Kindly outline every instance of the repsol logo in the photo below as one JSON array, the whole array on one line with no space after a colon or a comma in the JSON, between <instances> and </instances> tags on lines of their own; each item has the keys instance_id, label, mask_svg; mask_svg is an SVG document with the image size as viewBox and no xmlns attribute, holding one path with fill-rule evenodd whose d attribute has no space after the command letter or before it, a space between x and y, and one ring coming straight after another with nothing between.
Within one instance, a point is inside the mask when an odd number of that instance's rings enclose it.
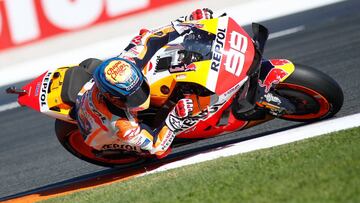
<instances>
[{"instance_id":1,"label":"repsol logo","mask_svg":"<svg viewBox=\"0 0 360 203\"><path fill-rule=\"evenodd\" d=\"M222 51L224 48L224 44L226 33L226 29L218 29L217 32L216 40L215 41L215 45L212 58L211 69L218 72L221 61L222 55Z\"/></svg>"},{"instance_id":2,"label":"repsol logo","mask_svg":"<svg viewBox=\"0 0 360 203\"><path fill-rule=\"evenodd\" d=\"M50 81L51 72L48 72L44 78L42 83L40 95L40 105L42 106L47 105L47 101L46 100L47 96L47 92Z\"/></svg>"},{"instance_id":3,"label":"repsol logo","mask_svg":"<svg viewBox=\"0 0 360 203\"><path fill-rule=\"evenodd\" d=\"M129 151L138 151L136 147L134 146L123 144L107 144L102 146L102 150L112 150L117 149Z\"/></svg>"}]
</instances>

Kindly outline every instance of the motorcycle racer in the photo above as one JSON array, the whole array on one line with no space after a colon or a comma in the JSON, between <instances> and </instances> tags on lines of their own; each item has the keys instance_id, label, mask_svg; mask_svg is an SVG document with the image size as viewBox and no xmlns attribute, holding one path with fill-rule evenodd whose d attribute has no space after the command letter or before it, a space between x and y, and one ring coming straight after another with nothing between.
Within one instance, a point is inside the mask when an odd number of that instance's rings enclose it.
<instances>
[{"instance_id":1,"label":"motorcycle racer","mask_svg":"<svg viewBox=\"0 0 360 203\"><path fill-rule=\"evenodd\" d=\"M76 104L76 117L78 126L86 144L97 150L102 150L104 146L108 146L112 143L126 143L132 146L135 146L154 154L159 158L163 158L169 154L171 150L170 146L176 135L184 129L183 124L183 120L190 115L193 109L193 101L188 98L180 99L173 109L170 112L163 123L154 130L143 124L138 122L137 116L137 112L148 108L150 101L150 89L146 79L142 73L142 69L157 51L166 44L180 36L185 34L190 28L180 25L184 20L195 20L212 18L212 10L206 9L196 9L190 16L180 18L169 25L155 30L151 30L142 29L139 36L136 36L119 56L104 61L97 67L93 74L93 79L84 86L79 95Z\"/></svg>"},{"instance_id":2,"label":"motorcycle racer","mask_svg":"<svg viewBox=\"0 0 360 203\"><path fill-rule=\"evenodd\" d=\"M55 118L55 133L60 144L70 153L80 159L93 164L109 167L126 167L143 163L147 158L164 157L171 148L177 148L179 144L185 146L199 139L206 139L224 134L250 128L275 118L303 122L311 122L332 117L340 110L343 103L343 93L340 86L329 76L309 66L296 64L286 59L264 59L263 55L269 32L267 28L257 23L252 24L252 38L236 20L224 13L213 19L196 21L174 21L171 25L151 31L143 29L130 45L117 57L105 61L89 58L77 65L52 67L19 89L13 86L6 89L6 93L18 95L18 104ZM166 44L157 51L151 49L150 45L157 45L157 41ZM151 105L147 110L139 111L148 107L148 88L147 81L150 86ZM151 58L144 68L137 65ZM192 100L181 104L179 100L188 98ZM167 34L162 29L166 27L170 27ZM92 75L99 72L97 81ZM185 118L181 118L180 113L184 113ZM153 56L146 54L156 52ZM157 154L156 147L161 148ZM171 38L177 38L167 43Z\"/></svg>"}]
</instances>

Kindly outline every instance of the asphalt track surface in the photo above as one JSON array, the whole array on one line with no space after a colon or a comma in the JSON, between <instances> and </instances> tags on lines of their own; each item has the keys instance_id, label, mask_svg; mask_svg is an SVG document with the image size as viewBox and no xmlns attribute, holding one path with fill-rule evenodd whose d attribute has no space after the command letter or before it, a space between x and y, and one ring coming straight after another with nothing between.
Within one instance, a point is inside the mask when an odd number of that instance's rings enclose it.
<instances>
[{"instance_id":1,"label":"asphalt track surface","mask_svg":"<svg viewBox=\"0 0 360 203\"><path fill-rule=\"evenodd\" d=\"M295 62L312 66L328 74L336 80L343 89L345 97L344 105L341 110L336 116L341 117L360 112L360 81L360 15L358 11L360 7L360 1L347 1L341 3L269 21L262 23L274 32L302 25L306 27L303 31L270 40L267 45L264 55L269 58L285 58ZM60 146L54 134L54 120L24 107L0 112L0 201L11 197L45 188L50 186L54 186L103 174L112 173L119 169L110 169L89 164L74 157ZM295 127L302 124L287 121L275 120L251 129L197 142L193 144L176 149L170 158L185 154L192 153L255 137L261 136L286 129ZM0 105L15 101L15 97L10 97L3 94L4 88L0 87Z\"/></svg>"}]
</instances>

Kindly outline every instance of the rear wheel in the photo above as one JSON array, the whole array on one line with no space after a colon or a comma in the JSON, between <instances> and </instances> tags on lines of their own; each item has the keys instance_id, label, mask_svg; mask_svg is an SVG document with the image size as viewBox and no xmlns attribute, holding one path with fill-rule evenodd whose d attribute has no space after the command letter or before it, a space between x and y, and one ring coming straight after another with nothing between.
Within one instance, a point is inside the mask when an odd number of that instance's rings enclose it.
<instances>
[{"instance_id":1,"label":"rear wheel","mask_svg":"<svg viewBox=\"0 0 360 203\"><path fill-rule=\"evenodd\" d=\"M282 119L305 122L303 121L316 121L334 116L340 109L343 103L343 93L341 88L337 83L337 82L327 75L311 67L303 65L295 64L295 71L283 82L276 86L276 90L278 94L290 100L296 107L296 111L292 114L286 114L281 116Z\"/></svg>"},{"instance_id":2,"label":"rear wheel","mask_svg":"<svg viewBox=\"0 0 360 203\"><path fill-rule=\"evenodd\" d=\"M139 164L145 161L145 159L141 157L128 155L115 156L111 157L103 157L98 155L93 152L95 152L92 148L85 144L83 138L78 129L77 125L70 123L57 119L55 122L55 129L57 137L59 141L65 149L75 156L83 160L93 164L108 167L128 167L134 165Z\"/></svg>"}]
</instances>

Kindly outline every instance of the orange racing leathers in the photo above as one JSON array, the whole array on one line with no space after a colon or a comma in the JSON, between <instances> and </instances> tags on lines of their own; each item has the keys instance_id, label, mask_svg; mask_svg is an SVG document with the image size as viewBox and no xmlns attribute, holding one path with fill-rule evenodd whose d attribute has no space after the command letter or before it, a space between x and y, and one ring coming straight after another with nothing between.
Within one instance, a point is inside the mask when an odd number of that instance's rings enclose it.
<instances>
[{"instance_id":1,"label":"orange racing leathers","mask_svg":"<svg viewBox=\"0 0 360 203\"><path fill-rule=\"evenodd\" d=\"M124 146L130 145L135 147L137 151L142 150L146 150L160 158L166 156L169 152L171 143L180 129L184 130L181 118L187 117L193 107L192 100L188 99L182 99L169 114L161 126L154 130L150 129L146 125L138 123L136 116L136 112L128 109L120 109L112 108L108 101L104 99L93 81L89 81L83 88L79 95L76 106L78 126L84 138L86 144L97 150L120 149L128 149ZM166 26L152 31L142 30L139 36L135 37L122 53L118 56L127 59L135 63L141 70L146 64L159 49L182 34L187 31L186 27L177 26L178 21L174 21L172 25ZM134 148L129 149L134 150Z\"/></svg>"}]
</instances>

